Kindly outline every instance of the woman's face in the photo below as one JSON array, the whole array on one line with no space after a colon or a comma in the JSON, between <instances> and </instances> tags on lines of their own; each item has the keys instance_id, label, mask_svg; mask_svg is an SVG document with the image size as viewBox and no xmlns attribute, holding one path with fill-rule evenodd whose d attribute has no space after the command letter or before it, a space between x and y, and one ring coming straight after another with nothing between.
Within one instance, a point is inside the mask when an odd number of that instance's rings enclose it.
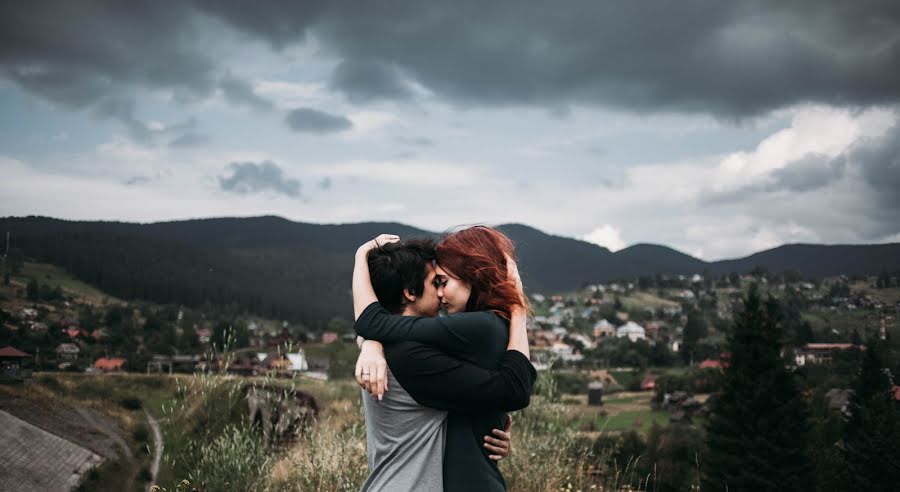
<instances>
[{"instance_id":1,"label":"woman's face","mask_svg":"<svg viewBox=\"0 0 900 492\"><path fill-rule=\"evenodd\" d=\"M445 307L448 313L456 313L465 311L471 292L471 286L446 269L438 265L435 269L435 280L438 290L438 296L441 300L442 307Z\"/></svg>"}]
</instances>

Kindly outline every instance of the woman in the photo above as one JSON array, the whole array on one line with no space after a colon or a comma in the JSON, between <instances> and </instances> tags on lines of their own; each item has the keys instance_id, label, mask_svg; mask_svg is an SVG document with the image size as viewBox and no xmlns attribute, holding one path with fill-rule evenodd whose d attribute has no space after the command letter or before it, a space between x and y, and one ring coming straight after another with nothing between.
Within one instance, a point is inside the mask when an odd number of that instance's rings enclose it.
<instances>
[{"instance_id":1,"label":"woman","mask_svg":"<svg viewBox=\"0 0 900 492\"><path fill-rule=\"evenodd\" d=\"M500 232L488 227L476 226L447 235L436 246L437 265L435 269L439 297L449 316L437 318L392 315L377 303L363 255L357 257L353 280L353 292L357 334L364 338L389 343L409 340L433 345L459 358L489 369L528 366L523 370L512 370L511 383L533 384L535 374L528 360L529 352L525 327L526 303L514 258L515 254L512 242ZM451 412L448 417L443 476L444 488L449 491L505 490L505 482L496 465L482 447L481 436L489 434L491 429L503 427L504 413L473 405L464 411ZM380 236L377 241L360 249L377 247L381 241L398 241L397 236ZM374 373L375 366L357 368L357 378L363 373Z\"/></svg>"}]
</instances>

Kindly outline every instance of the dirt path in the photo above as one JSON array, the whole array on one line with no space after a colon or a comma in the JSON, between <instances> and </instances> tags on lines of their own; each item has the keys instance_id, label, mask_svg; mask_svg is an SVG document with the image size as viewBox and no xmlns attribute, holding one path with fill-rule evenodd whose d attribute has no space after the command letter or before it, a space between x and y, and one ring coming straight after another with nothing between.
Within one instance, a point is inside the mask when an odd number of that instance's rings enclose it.
<instances>
[{"instance_id":1,"label":"dirt path","mask_svg":"<svg viewBox=\"0 0 900 492\"><path fill-rule=\"evenodd\" d=\"M134 456L129 446L121 436L116 428L112 427L108 424L98 420L92 415L90 411L82 407L75 407L75 410L91 425L98 431L102 433L114 441L122 450L126 459L133 465L134 460Z\"/></svg>"},{"instance_id":2,"label":"dirt path","mask_svg":"<svg viewBox=\"0 0 900 492\"><path fill-rule=\"evenodd\" d=\"M148 412L145 407L144 411L146 415L153 432L154 446L153 458L150 470L151 476L150 484L148 484L148 491L150 486L157 481L164 445L161 430L158 422L153 415Z\"/></svg>"}]
</instances>

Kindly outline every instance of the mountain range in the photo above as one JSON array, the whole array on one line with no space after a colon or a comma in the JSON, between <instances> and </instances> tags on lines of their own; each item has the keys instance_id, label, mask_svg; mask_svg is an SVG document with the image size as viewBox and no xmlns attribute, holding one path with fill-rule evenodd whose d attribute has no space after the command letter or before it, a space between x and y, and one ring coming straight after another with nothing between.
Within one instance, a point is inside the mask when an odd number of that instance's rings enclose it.
<instances>
[{"instance_id":1,"label":"mountain range","mask_svg":"<svg viewBox=\"0 0 900 492\"><path fill-rule=\"evenodd\" d=\"M0 233L9 231L12 247L20 249L26 257L63 266L73 275L118 297L193 304L208 302L233 306L257 313L316 324L335 316L347 317L352 256L358 245L385 231L405 237L436 237L440 234L397 223L317 224L293 222L276 216L198 219L141 224L97 221L73 221L31 216L0 218ZM529 291L551 293L577 289L586 284L645 275L747 272L759 265L775 273L791 269L806 277L822 277L843 274L873 274L900 269L900 243L869 245L835 245L789 244L736 259L707 262L663 245L639 244L615 252L585 241L547 234L523 224L507 224L498 226L516 243L522 277Z\"/></svg>"}]
</instances>

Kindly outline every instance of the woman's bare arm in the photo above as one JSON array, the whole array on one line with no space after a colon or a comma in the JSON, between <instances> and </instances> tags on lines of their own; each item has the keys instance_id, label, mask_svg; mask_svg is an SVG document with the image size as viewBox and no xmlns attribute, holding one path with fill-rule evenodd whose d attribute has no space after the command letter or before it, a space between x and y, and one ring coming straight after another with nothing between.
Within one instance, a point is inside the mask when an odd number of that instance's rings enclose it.
<instances>
[{"instance_id":1,"label":"woman's bare arm","mask_svg":"<svg viewBox=\"0 0 900 492\"><path fill-rule=\"evenodd\" d=\"M509 279L515 283L520 296L520 304L513 306L511 311L509 341L507 350L514 350L522 353L525 357L530 359L530 353L528 341L526 324L527 320L527 313L525 307L524 293L516 262L511 257L507 256L507 270Z\"/></svg>"},{"instance_id":2,"label":"woman's bare arm","mask_svg":"<svg viewBox=\"0 0 900 492\"><path fill-rule=\"evenodd\" d=\"M377 301L377 297L373 288L368 267L368 255L370 251L391 242L395 242L399 241L399 236L387 234L382 234L372 240L368 241L359 247L356 253L352 281L352 290L354 310L354 320L358 319L367 306Z\"/></svg>"}]
</instances>

